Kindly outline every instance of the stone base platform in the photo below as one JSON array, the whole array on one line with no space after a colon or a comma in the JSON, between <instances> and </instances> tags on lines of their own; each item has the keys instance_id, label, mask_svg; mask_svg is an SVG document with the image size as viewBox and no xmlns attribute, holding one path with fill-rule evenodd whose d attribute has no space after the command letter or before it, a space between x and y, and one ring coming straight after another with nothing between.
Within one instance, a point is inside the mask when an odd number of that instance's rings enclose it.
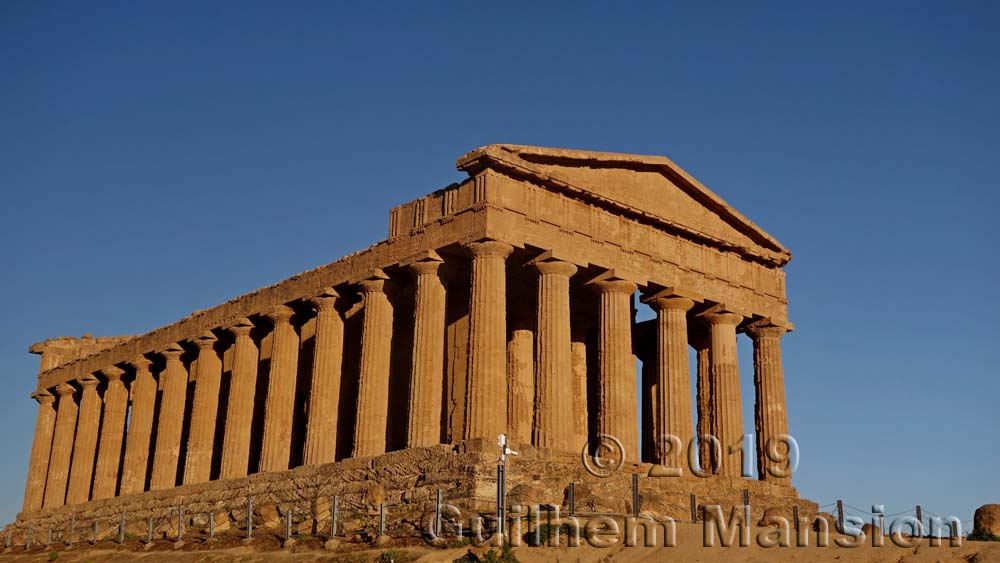
<instances>
[{"instance_id":1,"label":"stone base platform","mask_svg":"<svg viewBox=\"0 0 1000 563\"><path fill-rule=\"evenodd\" d=\"M375 457L350 459L334 463L184 486L22 514L9 527L13 544L22 546L30 525L34 543L43 543L48 528L66 532L72 520L79 541L92 540L94 520L98 522L98 539L115 539L124 512L128 537L146 537L149 517L155 520L155 539L175 539L179 507L183 507L184 528L207 529L210 513L217 533L245 528L247 499L253 499L255 527L268 527L283 534L287 510L293 512L293 534L324 534L329 527L330 497L338 496L338 534L350 535L372 527L380 505L384 505L388 530L403 526L413 531L432 513L437 489L442 491L443 502L458 507L464 519L476 514L496 513L497 447L483 440L474 440L455 446L443 445L392 452ZM559 506L564 515L568 510L568 484L575 482L575 506L578 513L632 514L632 474L639 473L640 513L690 521L690 494L695 494L698 506L720 504L727 515L733 506L743 505L743 490L748 490L754 524L768 507L789 511L794 504L802 517L811 517L817 513L817 504L799 497L794 487L749 479L717 477L648 477L651 464L628 464L604 479L590 475L578 454L537 450L529 446L513 446L521 454L508 458L508 506L512 511L536 504Z\"/></svg>"}]
</instances>

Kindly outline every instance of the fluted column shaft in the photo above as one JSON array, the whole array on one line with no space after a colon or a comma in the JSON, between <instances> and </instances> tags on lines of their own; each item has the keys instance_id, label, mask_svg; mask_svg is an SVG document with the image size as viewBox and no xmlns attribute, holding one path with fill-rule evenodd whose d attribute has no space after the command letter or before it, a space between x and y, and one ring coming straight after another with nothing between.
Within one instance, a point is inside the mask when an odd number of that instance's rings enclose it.
<instances>
[{"instance_id":1,"label":"fluted column shaft","mask_svg":"<svg viewBox=\"0 0 1000 563\"><path fill-rule=\"evenodd\" d=\"M584 331L580 330L578 335L572 338L571 347L572 381L572 421L570 450L578 451L587 443L588 429L587 346Z\"/></svg>"},{"instance_id":2,"label":"fluted column shaft","mask_svg":"<svg viewBox=\"0 0 1000 563\"><path fill-rule=\"evenodd\" d=\"M96 500L114 497L117 491L119 471L122 460L124 431L128 404L128 392L121 380L124 370L114 366L101 370L108 380L104 395L104 408L98 447L98 455L95 470L92 498Z\"/></svg>"},{"instance_id":3,"label":"fluted column shaft","mask_svg":"<svg viewBox=\"0 0 1000 563\"><path fill-rule=\"evenodd\" d=\"M78 412L78 408L73 396L77 388L67 383L63 383L55 388L58 399L56 419L45 489L43 507L46 509L61 506L65 504L73 445Z\"/></svg>"},{"instance_id":4,"label":"fluted column shaft","mask_svg":"<svg viewBox=\"0 0 1000 563\"><path fill-rule=\"evenodd\" d=\"M732 313L715 313L706 316L710 326L711 400L713 435L720 441L722 458L718 464L720 475L737 477L742 474L741 457L739 453L729 454L730 448L737 448L743 439L743 423L737 351L736 328L743 318L739 315Z\"/></svg>"},{"instance_id":5,"label":"fluted column shaft","mask_svg":"<svg viewBox=\"0 0 1000 563\"><path fill-rule=\"evenodd\" d=\"M259 350L250 335L253 325L248 319L244 319L228 329L234 338L230 385L224 433L220 478L242 477L248 474L251 430L256 390Z\"/></svg>"},{"instance_id":6,"label":"fluted column shaft","mask_svg":"<svg viewBox=\"0 0 1000 563\"><path fill-rule=\"evenodd\" d=\"M506 432L507 384L505 380L506 298L506 288L505 259L513 250L510 245L497 241L469 243L467 247L472 257L471 271L470 322L465 426L464 439L481 438L495 440L498 434Z\"/></svg>"},{"instance_id":7,"label":"fluted column shaft","mask_svg":"<svg viewBox=\"0 0 1000 563\"><path fill-rule=\"evenodd\" d=\"M573 367L572 363L569 285L569 278L578 271L575 265L559 261L537 262L534 267L538 270L537 327L535 409L533 436L533 446L541 448L568 450L571 446L573 417Z\"/></svg>"},{"instance_id":8,"label":"fluted column shaft","mask_svg":"<svg viewBox=\"0 0 1000 563\"><path fill-rule=\"evenodd\" d=\"M713 427L711 412L711 370L709 337L706 335L695 339L694 344L696 351L697 376L696 388L697 418L696 429L699 437L711 435ZM699 466L702 471L709 471L712 466L712 444L707 440L699 439Z\"/></svg>"},{"instance_id":9,"label":"fluted column shaft","mask_svg":"<svg viewBox=\"0 0 1000 563\"><path fill-rule=\"evenodd\" d=\"M160 397L160 407L156 430L156 439L154 451L150 490L159 490L175 487L178 479L178 467L188 380L188 374L180 358L184 350L176 343L160 354L167 360L159 381Z\"/></svg>"},{"instance_id":10,"label":"fluted column shaft","mask_svg":"<svg viewBox=\"0 0 1000 563\"><path fill-rule=\"evenodd\" d=\"M128 428L120 489L120 496L144 491L149 467L149 459L150 443L154 419L157 384L149 369L151 362L143 356L137 356L131 363L135 370L135 377L131 385L132 407Z\"/></svg>"},{"instance_id":11,"label":"fluted column shaft","mask_svg":"<svg viewBox=\"0 0 1000 563\"><path fill-rule=\"evenodd\" d=\"M38 402L39 406L32 446L22 511L28 513L40 510L43 503L46 478L50 458L56 419L56 411L54 407L55 397L45 390L35 392L31 396Z\"/></svg>"},{"instance_id":12,"label":"fluted column shaft","mask_svg":"<svg viewBox=\"0 0 1000 563\"><path fill-rule=\"evenodd\" d=\"M217 337L209 332L196 338L195 342L198 348L198 356L194 371L195 386L184 469L183 484L207 482L210 478L218 411L218 404L221 385L222 362L215 348Z\"/></svg>"},{"instance_id":13,"label":"fluted column shaft","mask_svg":"<svg viewBox=\"0 0 1000 563\"><path fill-rule=\"evenodd\" d=\"M291 308L282 305L271 310L267 317L273 324L271 360L265 409L262 451L259 472L282 471L289 469L291 453L291 441L298 359L299 337L290 321L293 312Z\"/></svg>"},{"instance_id":14,"label":"fluted column shaft","mask_svg":"<svg viewBox=\"0 0 1000 563\"><path fill-rule=\"evenodd\" d=\"M685 463L684 452L693 437L691 395L688 352L687 313L693 306L693 301L682 298L657 298L650 303L657 310L656 387L657 396L655 416L655 427L659 434L654 444L654 453L659 464L672 468L683 467ZM664 439L664 435L674 435L680 440L671 444Z\"/></svg>"},{"instance_id":15,"label":"fluted column shaft","mask_svg":"<svg viewBox=\"0 0 1000 563\"><path fill-rule=\"evenodd\" d=\"M767 451L785 454L784 446L780 446L780 436L788 434L787 418L781 348L781 339L787 330L783 327L775 326L757 326L748 328L747 333L754 343L755 420L758 479L786 483L790 481L789 465L773 463Z\"/></svg>"},{"instance_id":16,"label":"fluted column shaft","mask_svg":"<svg viewBox=\"0 0 1000 563\"><path fill-rule=\"evenodd\" d=\"M534 406L534 333L525 323L512 328L507 348L508 406L507 416L510 439L512 443L532 443L532 418Z\"/></svg>"},{"instance_id":17,"label":"fluted column shaft","mask_svg":"<svg viewBox=\"0 0 1000 563\"><path fill-rule=\"evenodd\" d=\"M75 504L87 502L90 496L96 458L96 451L101 412L101 400L96 389L98 382L97 378L90 376L79 381L82 391L76 433L73 448L72 462L66 500L66 504Z\"/></svg>"},{"instance_id":18,"label":"fluted column shaft","mask_svg":"<svg viewBox=\"0 0 1000 563\"><path fill-rule=\"evenodd\" d=\"M333 289L327 289L324 293L311 300L316 312L314 356L309 400L306 439L304 448L303 465L312 465L335 462L337 448L337 434L340 396L344 334L344 324L340 313L336 307L339 296Z\"/></svg>"},{"instance_id":19,"label":"fluted column shaft","mask_svg":"<svg viewBox=\"0 0 1000 563\"><path fill-rule=\"evenodd\" d=\"M414 335L409 400L407 447L431 446L441 442L441 422L443 377L444 371L445 289L438 272L441 261L423 261L410 266L416 281L414 320Z\"/></svg>"},{"instance_id":20,"label":"fluted column shaft","mask_svg":"<svg viewBox=\"0 0 1000 563\"><path fill-rule=\"evenodd\" d=\"M353 451L353 457L371 456L385 453L388 411L388 388L390 373L390 351L392 335L392 308L384 289L384 279L363 280L360 285L364 301L364 310L356 418Z\"/></svg>"},{"instance_id":21,"label":"fluted column shaft","mask_svg":"<svg viewBox=\"0 0 1000 563\"><path fill-rule=\"evenodd\" d=\"M638 438L638 412L635 361L632 348L631 296L637 289L636 284L625 280L609 280L593 283L600 296L598 347L599 379L599 401L597 419L598 433L613 436L621 442L627 460L637 461L639 457Z\"/></svg>"}]
</instances>

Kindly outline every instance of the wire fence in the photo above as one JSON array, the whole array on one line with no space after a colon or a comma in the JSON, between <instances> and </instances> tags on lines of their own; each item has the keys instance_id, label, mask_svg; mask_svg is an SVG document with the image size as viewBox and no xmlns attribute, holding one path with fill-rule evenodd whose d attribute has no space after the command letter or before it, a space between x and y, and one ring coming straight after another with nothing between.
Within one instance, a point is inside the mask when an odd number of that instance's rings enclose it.
<instances>
[{"instance_id":1,"label":"wire fence","mask_svg":"<svg viewBox=\"0 0 1000 563\"><path fill-rule=\"evenodd\" d=\"M131 514L126 512L98 518L70 515L62 520L24 521L7 524L0 537L6 551L43 549L84 543L94 545L109 543L147 548L177 548L186 544L227 547L239 543L272 544L275 548L304 543L327 548L340 542L380 544L390 537L399 545L449 537L461 539L462 531L476 528L474 521L466 528L459 517L449 512L441 488L429 499L374 503L333 496L313 498L303 510L301 498L295 503L256 505L254 497L246 497L240 506L226 510L196 510L193 505L179 505L167 511ZM674 502L685 495L679 491L658 496L662 489L644 489L640 476L634 475L631 482L601 494L577 497L577 483L568 482L561 501L542 505L547 514L562 512L570 516L608 516L618 518L640 517L652 513L694 523L706 520L707 507L720 506L741 513L749 526L751 514L769 517L765 506L753 505L749 488L735 494L688 495L688 503ZM917 522L910 536L929 537L955 537L972 531L972 518L945 517L918 505L887 514L880 505L869 510L838 500L814 506L809 500L776 507L792 513L796 531L803 516L810 523L819 518L833 519L837 532L851 534L855 527L848 517L876 525L881 533L896 532L894 522ZM527 516L531 522L530 505L511 501L512 492L501 493L507 501L498 505L501 492L496 495L456 494L449 501L467 510L468 515L479 520L480 531L495 533L500 522ZM535 526L542 521L536 512ZM643 512L647 502L651 512ZM490 507L498 507L491 515Z\"/></svg>"}]
</instances>

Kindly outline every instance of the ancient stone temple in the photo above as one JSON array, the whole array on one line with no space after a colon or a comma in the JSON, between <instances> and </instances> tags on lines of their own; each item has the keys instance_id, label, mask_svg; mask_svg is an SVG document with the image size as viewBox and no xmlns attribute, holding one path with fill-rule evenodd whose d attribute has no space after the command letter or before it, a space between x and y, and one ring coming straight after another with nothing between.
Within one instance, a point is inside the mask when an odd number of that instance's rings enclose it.
<instances>
[{"instance_id":1,"label":"ancient stone temple","mask_svg":"<svg viewBox=\"0 0 1000 563\"><path fill-rule=\"evenodd\" d=\"M490 145L461 156L456 164L469 178L390 210L387 238L366 249L136 337L110 339L54 339L31 347L42 356L35 399L39 406L21 519L173 506L178 497L225 505L249 495L271 495L270 502L291 502L333 490L360 492L364 482L379 481L396 501L419 503L426 485L447 482L455 497L483 498L491 490L498 434L505 432L521 455L511 461L512 494L533 490L559 498L568 477L603 485L583 472L580 454L598 437L609 434L621 444L626 462L620 480L655 464L682 469L681 477L655 485L662 498L685 499L689 490L708 495L745 490L764 499L797 498L787 472L769 471L787 428L781 338L789 329L783 267L790 259L790 251L667 158L510 145ZM737 347L753 346L753 366L739 366ZM741 397L740 377L753 377L755 397ZM692 477L689 457L708 470L708 478ZM746 477L743 460L755 449L756 471ZM754 428L744 428L744 408L754 408ZM651 321L636 322L637 312L648 307Z\"/></svg>"}]
</instances>

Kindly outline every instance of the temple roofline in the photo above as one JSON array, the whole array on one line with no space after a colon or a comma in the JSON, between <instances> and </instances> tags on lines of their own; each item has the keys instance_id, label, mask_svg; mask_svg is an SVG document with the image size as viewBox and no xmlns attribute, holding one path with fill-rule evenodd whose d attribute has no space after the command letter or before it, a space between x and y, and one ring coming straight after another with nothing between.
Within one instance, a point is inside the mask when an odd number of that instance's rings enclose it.
<instances>
[{"instance_id":1,"label":"temple roofline","mask_svg":"<svg viewBox=\"0 0 1000 563\"><path fill-rule=\"evenodd\" d=\"M756 242L774 253L773 260L778 267L784 267L791 259L791 252L776 239L734 208L667 157L654 155L642 155L541 147L510 144L493 144L478 148L463 155L456 162L456 168L472 175L485 168L491 163L514 168L529 173L541 182L546 183L552 179L549 174L533 166L532 158L542 159L547 163L569 162L592 165L596 164L634 170L652 170L660 173L683 189L703 205L716 213L738 230Z\"/></svg>"}]
</instances>

